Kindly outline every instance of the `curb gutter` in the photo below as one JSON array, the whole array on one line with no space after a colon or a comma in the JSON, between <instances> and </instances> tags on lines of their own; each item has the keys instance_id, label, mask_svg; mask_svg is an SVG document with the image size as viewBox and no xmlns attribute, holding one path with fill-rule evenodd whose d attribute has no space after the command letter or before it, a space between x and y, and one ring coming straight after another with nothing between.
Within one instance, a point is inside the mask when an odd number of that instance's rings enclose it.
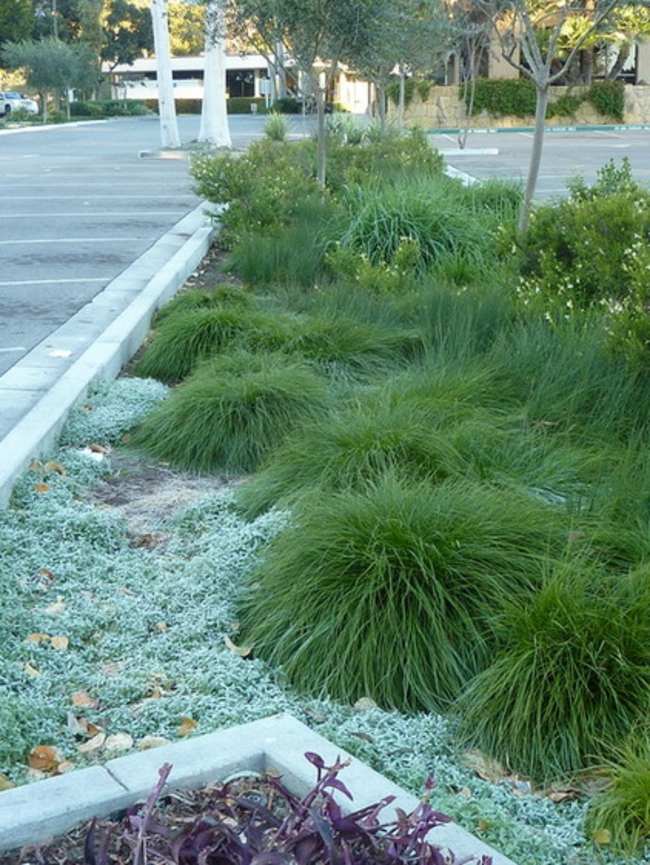
<instances>
[{"instance_id":1,"label":"curb gutter","mask_svg":"<svg viewBox=\"0 0 650 865\"><path fill-rule=\"evenodd\" d=\"M77 824L95 816L100 818L145 800L158 777L158 770L164 762L174 765L169 782L170 789L194 788L218 781L243 771L263 772L272 770L281 774L286 785L297 795L303 795L314 785L313 767L303 758L306 751L319 753L328 764L340 756L351 760L344 772L344 781L354 795L353 803L337 795L338 801L345 813L373 804L391 794L396 800L383 812L389 820L398 808L410 813L417 805L418 799L290 716L283 714L111 760L103 766L77 770L0 793L0 850L8 850L64 833ZM495 865L515 865L512 861L451 821L432 830L428 839L442 847L447 847L461 859L472 856L477 863L483 855L491 856Z\"/></svg>"},{"instance_id":2,"label":"curb gutter","mask_svg":"<svg viewBox=\"0 0 650 865\"><path fill-rule=\"evenodd\" d=\"M645 131L650 130L650 124L596 124L592 125L586 124L576 125L553 125L545 126L545 133L555 133L603 131L617 132L634 131ZM533 126L470 128L469 133L486 134L501 134L527 132L531 133L536 130ZM456 127L450 128L431 128L424 131L429 135L458 135L462 130Z\"/></svg>"},{"instance_id":3,"label":"curb gutter","mask_svg":"<svg viewBox=\"0 0 650 865\"><path fill-rule=\"evenodd\" d=\"M23 402L29 407L0 441L0 508L6 507L17 478L32 459L52 449L69 412L96 380L114 378L142 344L156 310L178 290L206 254L215 231L202 204L187 215L68 321L0 377L0 411L4 403L8 410ZM61 360L53 360L57 353L48 352L45 344L58 341L63 346L71 346L64 354L74 358L63 372Z\"/></svg>"}]
</instances>

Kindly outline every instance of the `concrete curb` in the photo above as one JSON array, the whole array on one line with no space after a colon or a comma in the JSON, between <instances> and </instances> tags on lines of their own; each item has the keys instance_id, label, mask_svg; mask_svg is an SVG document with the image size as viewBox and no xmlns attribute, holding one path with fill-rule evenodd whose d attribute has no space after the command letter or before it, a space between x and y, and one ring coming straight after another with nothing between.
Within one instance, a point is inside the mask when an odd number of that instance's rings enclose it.
<instances>
[{"instance_id":1,"label":"concrete curb","mask_svg":"<svg viewBox=\"0 0 650 865\"><path fill-rule=\"evenodd\" d=\"M347 813L377 802L386 796L395 796L395 801L381 813L389 820L398 807L409 813L418 805L418 799L336 746L289 715L279 715L112 760L102 766L79 770L0 793L0 851L44 841L94 816L103 817L145 799L158 777L158 770L164 762L173 764L169 785L172 789L196 787L224 779L239 771L280 771L286 785L298 795L303 795L313 784L314 772L303 756L308 751L319 753L329 764L339 755L352 761L342 777L354 796L353 803L337 795L340 806ZM479 863L483 855L491 856L495 865L513 865L512 861L453 822L434 828L429 837L433 842L454 852L459 859Z\"/></svg>"},{"instance_id":2,"label":"concrete curb","mask_svg":"<svg viewBox=\"0 0 650 865\"><path fill-rule=\"evenodd\" d=\"M31 400L31 406L0 441L0 508L7 506L15 481L31 459L52 449L69 412L84 395L94 380L114 378L139 348L148 332L152 318L157 309L178 290L208 251L215 229L208 219L204 205L199 205L163 236L145 253L110 283L89 303L44 342L59 341L61 345L72 347L66 352L74 357L75 349L80 352L63 373L41 343L0 378L0 398L8 405Z\"/></svg>"},{"instance_id":3,"label":"concrete curb","mask_svg":"<svg viewBox=\"0 0 650 865\"><path fill-rule=\"evenodd\" d=\"M0 130L0 136L32 132L44 132L57 129L76 128L74 127L97 125L107 123L109 119L97 119L99 120L76 121L60 123L61 124L48 124L20 127L13 129Z\"/></svg>"},{"instance_id":4,"label":"concrete curb","mask_svg":"<svg viewBox=\"0 0 650 865\"><path fill-rule=\"evenodd\" d=\"M444 170L446 175L451 178L460 180L464 186L472 186L480 182L477 178L452 166L447 164Z\"/></svg>"},{"instance_id":5,"label":"concrete curb","mask_svg":"<svg viewBox=\"0 0 650 865\"><path fill-rule=\"evenodd\" d=\"M556 133L602 131L622 132L629 131L650 131L650 124L578 124L576 125L550 125L545 127L545 133ZM470 134L501 134L525 132L529 133L534 132L534 126L523 126L519 127L504 127L474 128L470 129ZM462 130L456 127L450 128L432 128L425 130L427 135L458 135Z\"/></svg>"}]
</instances>

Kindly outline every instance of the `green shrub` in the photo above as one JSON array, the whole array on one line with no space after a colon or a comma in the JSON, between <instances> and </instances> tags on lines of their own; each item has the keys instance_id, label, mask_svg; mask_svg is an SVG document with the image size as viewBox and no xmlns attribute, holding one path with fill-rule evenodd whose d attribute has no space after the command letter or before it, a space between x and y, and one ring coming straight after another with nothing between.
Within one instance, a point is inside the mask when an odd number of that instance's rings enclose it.
<instances>
[{"instance_id":1,"label":"green shrub","mask_svg":"<svg viewBox=\"0 0 650 865\"><path fill-rule=\"evenodd\" d=\"M318 189L313 170L313 153L309 145L280 143L265 139L252 144L243 156L237 157L231 154L199 154L192 161L192 172L197 184L197 192L211 202L228 207L219 216L221 224L220 241L227 246L232 246L244 236L253 232L257 234L271 233L280 227L289 224L305 200L317 194Z\"/></svg>"},{"instance_id":2,"label":"green shrub","mask_svg":"<svg viewBox=\"0 0 650 865\"><path fill-rule=\"evenodd\" d=\"M587 97L592 104L601 115L623 122L625 110L625 89L623 81L605 81L594 82L588 92Z\"/></svg>"},{"instance_id":3,"label":"green shrub","mask_svg":"<svg viewBox=\"0 0 650 865\"><path fill-rule=\"evenodd\" d=\"M235 285L224 283L212 289L205 289L193 288L182 291L160 309L157 315L157 323L170 316L184 312L226 306L233 306L239 308L250 308L254 306L254 301L251 295L241 288Z\"/></svg>"},{"instance_id":4,"label":"green shrub","mask_svg":"<svg viewBox=\"0 0 650 865\"><path fill-rule=\"evenodd\" d=\"M275 100L272 107L273 111L285 114L300 114L302 111L302 101L293 97L282 97Z\"/></svg>"},{"instance_id":5,"label":"green shrub","mask_svg":"<svg viewBox=\"0 0 650 865\"><path fill-rule=\"evenodd\" d=\"M582 770L611 750L647 710L650 681L650 597L646 573L615 582L598 573L584 576L579 562L560 568L535 595L513 601L498 622L500 649L490 666L470 683L460 701L461 731L465 739L514 770L543 781Z\"/></svg>"},{"instance_id":6,"label":"green shrub","mask_svg":"<svg viewBox=\"0 0 650 865\"><path fill-rule=\"evenodd\" d=\"M505 598L519 593L538 578L543 553L556 529L553 512L530 497L520 497L465 483L446 482L432 488L427 482L414 483L387 476L364 490L314 496L301 502L291 526L272 542L259 568L252 574L253 587L241 608L244 641L253 643L260 656L281 666L295 686L350 702L369 696L381 705L405 710L437 710L455 696L470 677L485 665L491 651L492 617Z\"/></svg>"},{"instance_id":7,"label":"green shrub","mask_svg":"<svg viewBox=\"0 0 650 865\"><path fill-rule=\"evenodd\" d=\"M134 437L135 443L144 447L155 456L178 467L198 472L209 472L221 469L229 471L250 471L300 422L325 407L327 394L326 382L304 363L279 355L238 351L204 363L155 410L148 416Z\"/></svg>"},{"instance_id":8,"label":"green shrub","mask_svg":"<svg viewBox=\"0 0 650 865\"><path fill-rule=\"evenodd\" d=\"M248 114L252 113L252 106L256 106L257 113L262 114L266 113L266 101L264 97L231 97L227 99L227 114Z\"/></svg>"},{"instance_id":9,"label":"green shrub","mask_svg":"<svg viewBox=\"0 0 650 865\"><path fill-rule=\"evenodd\" d=\"M271 349L282 346L289 338L284 319L244 306L223 307L191 309L168 315L160 323L136 368L136 375L156 378L169 383L180 381L190 374L199 362L235 345Z\"/></svg>"},{"instance_id":10,"label":"green shrub","mask_svg":"<svg viewBox=\"0 0 650 865\"><path fill-rule=\"evenodd\" d=\"M283 142L286 137L288 129L287 124L281 114L274 112L268 115L264 129L265 134L270 140L278 142Z\"/></svg>"},{"instance_id":11,"label":"green shrub","mask_svg":"<svg viewBox=\"0 0 650 865\"><path fill-rule=\"evenodd\" d=\"M646 730L631 738L619 752L616 760L608 768L608 786L591 800L586 819L586 834L595 840L605 832L613 850L617 853L630 857L641 854L650 837L650 742Z\"/></svg>"},{"instance_id":12,"label":"green shrub","mask_svg":"<svg viewBox=\"0 0 650 865\"><path fill-rule=\"evenodd\" d=\"M72 102L70 106L71 116L100 117L137 116L148 114L149 110L143 100L130 100L112 100L82 101Z\"/></svg>"},{"instance_id":13,"label":"green shrub","mask_svg":"<svg viewBox=\"0 0 650 865\"><path fill-rule=\"evenodd\" d=\"M433 83L431 80L423 79L416 82L416 89L420 98L421 102L426 102L429 97Z\"/></svg>"},{"instance_id":14,"label":"green shrub","mask_svg":"<svg viewBox=\"0 0 650 865\"><path fill-rule=\"evenodd\" d=\"M416 92L416 81L412 78L406 78L404 84L404 93L405 97L404 101L405 107L408 107L411 103ZM398 78L391 81L386 88L386 95L396 106L399 104L400 82Z\"/></svg>"},{"instance_id":15,"label":"green shrub","mask_svg":"<svg viewBox=\"0 0 650 865\"><path fill-rule=\"evenodd\" d=\"M202 99L188 99L175 99L175 106L177 115L188 114L201 114L202 110Z\"/></svg>"},{"instance_id":16,"label":"green shrub","mask_svg":"<svg viewBox=\"0 0 650 865\"><path fill-rule=\"evenodd\" d=\"M535 84L527 78L513 79L496 79L476 78L475 85L473 110L474 114L484 111L497 116L510 116L526 117L535 114L536 96ZM459 91L459 98L469 100L470 93L464 94L462 86Z\"/></svg>"}]
</instances>

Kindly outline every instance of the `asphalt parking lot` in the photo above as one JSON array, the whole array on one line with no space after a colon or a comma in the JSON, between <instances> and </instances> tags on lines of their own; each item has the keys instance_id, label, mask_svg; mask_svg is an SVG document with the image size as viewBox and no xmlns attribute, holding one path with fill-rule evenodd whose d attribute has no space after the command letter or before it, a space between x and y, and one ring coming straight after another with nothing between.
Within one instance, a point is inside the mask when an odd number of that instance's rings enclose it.
<instances>
[{"instance_id":1,"label":"asphalt parking lot","mask_svg":"<svg viewBox=\"0 0 650 865\"><path fill-rule=\"evenodd\" d=\"M550 132L546 134L537 192L537 199L548 199L566 194L566 182L579 174L589 182L594 180L598 169L611 158L618 162L627 156L630 160L635 177L645 185L650 186L650 131L627 130L623 131L602 131ZM524 182L532 143L532 132L500 132L496 133L470 133L467 145L468 151L498 149L498 154L482 154L445 157L450 165L479 179L492 177ZM431 140L441 151L457 148L457 139L452 135L434 135Z\"/></svg>"},{"instance_id":2,"label":"asphalt parking lot","mask_svg":"<svg viewBox=\"0 0 650 865\"><path fill-rule=\"evenodd\" d=\"M87 303L197 204L186 159L140 158L139 152L159 148L158 118L145 117L0 135L0 375ZM232 117L231 128L234 146L241 148L263 133L263 117ZM178 119L184 143L197 138L199 117L183 116Z\"/></svg>"}]
</instances>

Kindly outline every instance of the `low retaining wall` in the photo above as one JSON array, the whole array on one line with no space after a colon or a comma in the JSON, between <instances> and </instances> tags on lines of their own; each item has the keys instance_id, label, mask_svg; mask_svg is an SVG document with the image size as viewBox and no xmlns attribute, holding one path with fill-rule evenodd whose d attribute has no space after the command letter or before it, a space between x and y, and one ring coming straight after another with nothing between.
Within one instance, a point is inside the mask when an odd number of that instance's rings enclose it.
<instances>
[{"instance_id":1,"label":"low retaining wall","mask_svg":"<svg viewBox=\"0 0 650 865\"><path fill-rule=\"evenodd\" d=\"M405 113L405 123L410 126L418 126L424 129L441 128L465 128L468 120L463 102L459 95L459 87L456 85L431 87L427 99L423 101L416 91ZM625 85L625 111L623 123L628 124L650 123L650 85ZM586 125L600 125L618 122L597 112L591 103L585 100L572 117L560 116L547 118L547 126ZM527 117L494 115L486 111L481 111L469 119L469 128L498 128L527 127L535 125L533 115ZM568 91L579 93L581 88L552 87L551 102ZM392 117L396 114L396 107L391 103L388 111Z\"/></svg>"}]
</instances>

